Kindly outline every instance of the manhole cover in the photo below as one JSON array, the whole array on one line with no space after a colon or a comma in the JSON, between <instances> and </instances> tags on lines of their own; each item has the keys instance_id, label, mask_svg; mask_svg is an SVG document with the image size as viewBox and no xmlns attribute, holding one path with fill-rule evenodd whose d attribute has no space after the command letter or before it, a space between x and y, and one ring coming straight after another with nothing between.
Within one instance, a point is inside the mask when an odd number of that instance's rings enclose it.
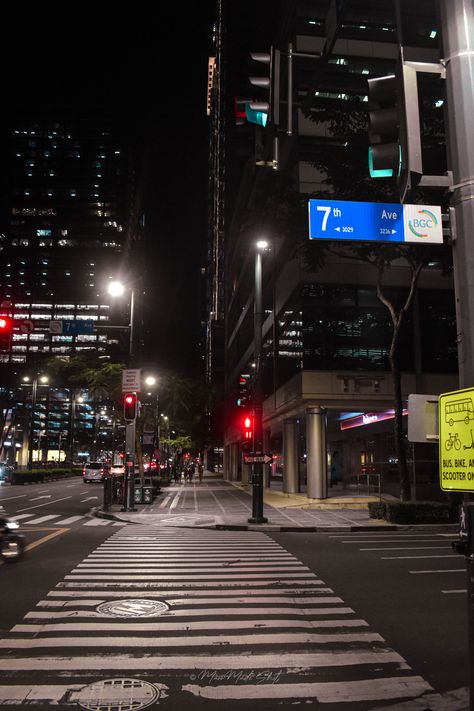
<instances>
[{"instance_id":1,"label":"manhole cover","mask_svg":"<svg viewBox=\"0 0 474 711\"><path fill-rule=\"evenodd\" d=\"M164 602L146 599L124 599L126 600L111 601L102 603L96 608L99 613L104 615L118 617L152 617L160 615L168 610L169 606Z\"/></svg>"},{"instance_id":2,"label":"manhole cover","mask_svg":"<svg viewBox=\"0 0 474 711\"><path fill-rule=\"evenodd\" d=\"M138 711L167 696L165 685L155 684L140 680L127 678L102 680L86 686L79 691L72 694L71 699L89 711Z\"/></svg>"}]
</instances>

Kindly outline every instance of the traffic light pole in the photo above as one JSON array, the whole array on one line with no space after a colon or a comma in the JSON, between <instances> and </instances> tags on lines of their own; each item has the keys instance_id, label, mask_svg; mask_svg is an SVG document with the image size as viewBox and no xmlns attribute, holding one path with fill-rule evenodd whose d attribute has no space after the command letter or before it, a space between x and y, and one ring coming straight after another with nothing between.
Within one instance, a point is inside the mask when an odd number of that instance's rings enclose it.
<instances>
[{"instance_id":1,"label":"traffic light pole","mask_svg":"<svg viewBox=\"0 0 474 711\"><path fill-rule=\"evenodd\" d=\"M262 362L262 258L260 250L256 248L255 259L255 286L254 309L254 338L255 360L255 374L253 398L254 419L253 448L255 454L263 454L263 395L261 366ZM265 523L269 520L263 516L263 463L259 462L252 465L252 517L248 519L248 523Z\"/></svg>"},{"instance_id":2,"label":"traffic light pole","mask_svg":"<svg viewBox=\"0 0 474 711\"><path fill-rule=\"evenodd\" d=\"M121 510L125 512L137 510L132 506L131 495L132 480L135 473L135 453L136 431L136 420L126 422L125 439L125 459L124 482L124 487L123 506Z\"/></svg>"},{"instance_id":3,"label":"traffic light pole","mask_svg":"<svg viewBox=\"0 0 474 711\"><path fill-rule=\"evenodd\" d=\"M443 53L446 71L449 154L453 176L451 203L454 209L456 232L453 242L453 253L459 374L460 389L474 386L474 244L472 238L472 227L474 223L474 149L472 138L474 131L474 88L472 82L474 71L474 9L472 0L458 0L454 3L447 0L439 0L439 4L443 41ZM471 545L466 553L467 577L468 629L471 678L470 683L470 709L474 709L474 551Z\"/></svg>"}]
</instances>

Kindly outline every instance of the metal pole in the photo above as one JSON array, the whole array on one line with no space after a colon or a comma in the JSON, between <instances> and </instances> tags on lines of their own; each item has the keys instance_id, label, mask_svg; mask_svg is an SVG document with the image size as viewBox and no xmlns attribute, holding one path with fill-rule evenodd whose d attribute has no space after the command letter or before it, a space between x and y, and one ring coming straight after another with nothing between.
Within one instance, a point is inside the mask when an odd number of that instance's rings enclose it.
<instances>
[{"instance_id":1,"label":"metal pole","mask_svg":"<svg viewBox=\"0 0 474 711\"><path fill-rule=\"evenodd\" d=\"M263 453L263 393L261 373L262 346L262 253L257 249L255 255L255 284L254 307L254 335L255 375L253 397L254 421L253 445L254 453ZM252 481L252 517L248 519L249 523L266 523L268 519L263 516L263 463L254 463Z\"/></svg>"},{"instance_id":2,"label":"metal pole","mask_svg":"<svg viewBox=\"0 0 474 711\"><path fill-rule=\"evenodd\" d=\"M133 367L135 356L135 324L136 320L135 315L135 295L133 287L130 292L130 323L129 346L129 366Z\"/></svg>"},{"instance_id":3,"label":"metal pole","mask_svg":"<svg viewBox=\"0 0 474 711\"><path fill-rule=\"evenodd\" d=\"M456 229L456 237L453 247L453 254L458 348L459 384L462 389L474 385L474 248L472 237L474 218L474 148L472 140L474 129L474 90L472 78L474 74L474 9L472 0L458 0L454 3L449 0L439 0L446 76L448 130L448 151L453 175L452 202L454 209ZM474 596L473 557L471 553L466 559L467 569L468 631L470 663L470 709L474 710Z\"/></svg>"},{"instance_id":4,"label":"metal pole","mask_svg":"<svg viewBox=\"0 0 474 711\"><path fill-rule=\"evenodd\" d=\"M293 103L292 99L293 95L293 48L292 43L289 43L288 48L288 55L287 53L288 61L288 86L287 119L287 135L292 137L293 129Z\"/></svg>"},{"instance_id":5,"label":"metal pole","mask_svg":"<svg viewBox=\"0 0 474 711\"><path fill-rule=\"evenodd\" d=\"M37 378L35 377L32 384L32 397L31 406L30 427L28 445L28 468L31 469L33 460L34 432L34 417L36 404L37 384Z\"/></svg>"},{"instance_id":6,"label":"metal pole","mask_svg":"<svg viewBox=\"0 0 474 711\"><path fill-rule=\"evenodd\" d=\"M459 382L461 388L474 386L474 286L474 244L472 238L472 226L474 222L474 149L472 138L474 131L474 89L472 79L474 75L474 10L472 0L458 0L454 3L449 0L440 0L440 9L444 57L446 65L446 80L449 152L453 174L452 205L454 206L457 236L453 248L458 343Z\"/></svg>"}]
</instances>

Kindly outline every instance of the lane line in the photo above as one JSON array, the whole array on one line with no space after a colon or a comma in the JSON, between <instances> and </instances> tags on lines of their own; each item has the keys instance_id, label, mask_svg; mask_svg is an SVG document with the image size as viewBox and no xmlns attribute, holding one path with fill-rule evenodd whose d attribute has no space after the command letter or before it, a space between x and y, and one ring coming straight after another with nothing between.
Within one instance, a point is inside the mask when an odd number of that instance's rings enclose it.
<instances>
[{"instance_id":1,"label":"lane line","mask_svg":"<svg viewBox=\"0 0 474 711\"><path fill-rule=\"evenodd\" d=\"M37 508L51 505L51 504L70 499L73 497L71 496L67 496L59 499L53 500L51 500L42 504L40 504L33 506L26 507L22 509L19 509L18 512L26 511Z\"/></svg>"},{"instance_id":2,"label":"lane line","mask_svg":"<svg viewBox=\"0 0 474 711\"><path fill-rule=\"evenodd\" d=\"M457 558L459 554L453 553L455 554L437 555L430 555L400 556L389 556L381 557L381 560L397 560L420 559L424 559L447 558Z\"/></svg>"},{"instance_id":3,"label":"lane line","mask_svg":"<svg viewBox=\"0 0 474 711\"><path fill-rule=\"evenodd\" d=\"M25 552L30 551L42 544L60 535L69 531L69 529L66 528L62 529L58 529L51 533L25 546Z\"/></svg>"},{"instance_id":4,"label":"lane line","mask_svg":"<svg viewBox=\"0 0 474 711\"><path fill-rule=\"evenodd\" d=\"M53 519L60 518L60 515L56 514L57 515L46 515L36 519L25 522L28 525L35 525L43 523L47 521L51 521Z\"/></svg>"},{"instance_id":5,"label":"lane line","mask_svg":"<svg viewBox=\"0 0 474 711\"><path fill-rule=\"evenodd\" d=\"M426 574L447 573L454 573L461 572L466 573L466 569L464 568L462 569L452 569L430 570L422 570L408 571L412 574Z\"/></svg>"}]
</instances>

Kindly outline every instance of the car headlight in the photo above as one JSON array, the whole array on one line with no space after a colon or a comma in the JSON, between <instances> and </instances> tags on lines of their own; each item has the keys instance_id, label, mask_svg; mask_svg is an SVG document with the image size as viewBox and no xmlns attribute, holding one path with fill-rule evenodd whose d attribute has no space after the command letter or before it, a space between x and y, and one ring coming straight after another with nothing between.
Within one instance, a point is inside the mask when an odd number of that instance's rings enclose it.
<instances>
[{"instance_id":1,"label":"car headlight","mask_svg":"<svg viewBox=\"0 0 474 711\"><path fill-rule=\"evenodd\" d=\"M11 530L19 528L19 524L15 521L10 521L10 520L6 522L6 527Z\"/></svg>"}]
</instances>

